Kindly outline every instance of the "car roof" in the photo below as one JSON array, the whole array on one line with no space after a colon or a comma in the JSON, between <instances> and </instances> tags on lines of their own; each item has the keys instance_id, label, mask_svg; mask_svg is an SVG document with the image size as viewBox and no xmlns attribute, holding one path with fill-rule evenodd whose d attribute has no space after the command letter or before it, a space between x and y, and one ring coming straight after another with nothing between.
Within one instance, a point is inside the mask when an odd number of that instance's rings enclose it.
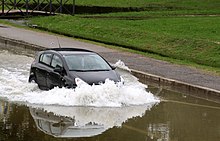
<instances>
[{"instance_id":1,"label":"car roof","mask_svg":"<svg viewBox=\"0 0 220 141\"><path fill-rule=\"evenodd\" d=\"M51 49L46 49L46 51L50 51L54 52L54 51L59 53L63 55L74 54L92 54L90 53L94 54L98 54L90 50L78 48L49 48Z\"/></svg>"},{"instance_id":2,"label":"car roof","mask_svg":"<svg viewBox=\"0 0 220 141\"><path fill-rule=\"evenodd\" d=\"M85 49L79 48L50 48L45 50L49 50L60 51L74 51L87 52L93 52L93 51Z\"/></svg>"}]
</instances>

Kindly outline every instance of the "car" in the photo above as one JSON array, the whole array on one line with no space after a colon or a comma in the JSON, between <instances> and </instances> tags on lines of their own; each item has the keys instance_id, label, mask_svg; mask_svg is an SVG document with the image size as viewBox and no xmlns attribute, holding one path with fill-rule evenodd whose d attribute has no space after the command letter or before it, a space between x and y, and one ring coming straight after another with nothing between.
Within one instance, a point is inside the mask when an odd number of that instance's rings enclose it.
<instances>
[{"instance_id":1,"label":"car","mask_svg":"<svg viewBox=\"0 0 220 141\"><path fill-rule=\"evenodd\" d=\"M115 83L122 82L123 78L117 72L115 67L111 65L101 56L97 53L89 50L77 48L50 48L52 49L47 49L43 51L38 52L35 59L31 65L29 78L28 81L37 83L40 89L47 90L51 89L55 87L59 87L76 88L80 84L85 83L91 85L98 85L105 82L107 78L108 79L114 81Z\"/></svg>"}]
</instances>

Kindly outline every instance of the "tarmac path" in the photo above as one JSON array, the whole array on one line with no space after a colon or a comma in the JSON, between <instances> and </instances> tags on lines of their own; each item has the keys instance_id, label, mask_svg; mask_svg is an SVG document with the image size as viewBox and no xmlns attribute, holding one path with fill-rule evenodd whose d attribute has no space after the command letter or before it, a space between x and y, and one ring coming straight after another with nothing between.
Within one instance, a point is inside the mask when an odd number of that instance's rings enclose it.
<instances>
[{"instance_id":1,"label":"tarmac path","mask_svg":"<svg viewBox=\"0 0 220 141\"><path fill-rule=\"evenodd\" d=\"M204 72L198 69L193 68L182 65L178 65L167 62L154 59L150 58L137 54L127 52L123 52L118 50L106 48L102 46L92 44L76 40L72 38L61 36L57 36L43 32L39 32L31 30L23 29L0 24L0 36L3 37L12 39L26 42L32 44L38 45L46 48L59 47L59 42L62 47L73 47L89 49L99 53L110 62L113 63L118 62L116 61L121 60L130 68L136 70L163 77L171 79L194 85L196 85L212 89L220 91L220 76L215 75L210 73Z\"/></svg>"}]
</instances>

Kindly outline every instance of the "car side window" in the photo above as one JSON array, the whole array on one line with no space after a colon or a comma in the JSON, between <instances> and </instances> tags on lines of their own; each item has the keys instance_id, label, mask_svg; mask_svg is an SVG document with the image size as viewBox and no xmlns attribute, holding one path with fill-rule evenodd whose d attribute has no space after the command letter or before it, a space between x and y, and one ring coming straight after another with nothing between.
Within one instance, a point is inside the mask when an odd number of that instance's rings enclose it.
<instances>
[{"instance_id":1,"label":"car side window","mask_svg":"<svg viewBox=\"0 0 220 141\"><path fill-rule=\"evenodd\" d=\"M54 55L52 59L51 66L55 68L57 65L61 67L63 67L63 65L61 59L56 55Z\"/></svg>"},{"instance_id":2,"label":"car side window","mask_svg":"<svg viewBox=\"0 0 220 141\"><path fill-rule=\"evenodd\" d=\"M40 62L45 64L50 65L52 57L52 54L47 54L49 53L45 54L42 54L40 57Z\"/></svg>"}]
</instances>

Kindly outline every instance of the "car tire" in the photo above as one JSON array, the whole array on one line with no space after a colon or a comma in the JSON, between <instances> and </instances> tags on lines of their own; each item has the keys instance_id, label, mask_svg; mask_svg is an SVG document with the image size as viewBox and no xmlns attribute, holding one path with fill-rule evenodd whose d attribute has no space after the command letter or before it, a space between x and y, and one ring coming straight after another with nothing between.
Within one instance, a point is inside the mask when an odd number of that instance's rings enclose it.
<instances>
[{"instance_id":1,"label":"car tire","mask_svg":"<svg viewBox=\"0 0 220 141\"><path fill-rule=\"evenodd\" d=\"M30 76L28 82L31 83L36 83L36 80L34 76Z\"/></svg>"}]
</instances>

